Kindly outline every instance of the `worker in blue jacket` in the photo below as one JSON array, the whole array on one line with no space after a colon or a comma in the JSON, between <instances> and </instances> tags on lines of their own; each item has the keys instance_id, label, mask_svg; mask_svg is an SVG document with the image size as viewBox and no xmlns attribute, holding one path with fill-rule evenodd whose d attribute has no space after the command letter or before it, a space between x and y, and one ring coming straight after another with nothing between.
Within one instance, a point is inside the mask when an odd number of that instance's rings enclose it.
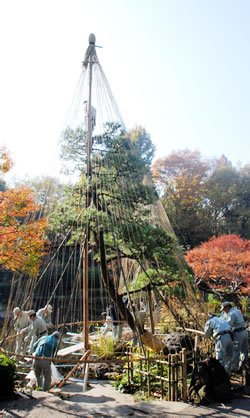
<instances>
[{"instance_id":1,"label":"worker in blue jacket","mask_svg":"<svg viewBox=\"0 0 250 418\"><path fill-rule=\"evenodd\" d=\"M51 361L45 358L52 358L57 349L60 337L60 333L56 331L49 336L43 336L34 344L33 349L33 355L39 357L46 357L42 360L38 359L34 359L33 366L35 374L37 381L37 386L41 388L45 391L50 390L51 380Z\"/></svg>"},{"instance_id":2,"label":"worker in blue jacket","mask_svg":"<svg viewBox=\"0 0 250 418\"><path fill-rule=\"evenodd\" d=\"M205 338L213 337L215 345L215 350L216 358L222 365L225 369L229 376L231 375L231 367L233 355L233 345L231 333L231 327L228 322L224 319L213 314L208 316L208 320L205 325L204 334Z\"/></svg>"}]
</instances>

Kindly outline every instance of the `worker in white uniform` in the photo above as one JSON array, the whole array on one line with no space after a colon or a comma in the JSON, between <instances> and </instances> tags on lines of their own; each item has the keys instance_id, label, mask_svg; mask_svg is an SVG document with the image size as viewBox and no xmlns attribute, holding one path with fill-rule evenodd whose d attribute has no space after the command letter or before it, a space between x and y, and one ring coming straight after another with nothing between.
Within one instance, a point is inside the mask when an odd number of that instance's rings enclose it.
<instances>
[{"instance_id":1,"label":"worker in white uniform","mask_svg":"<svg viewBox=\"0 0 250 418\"><path fill-rule=\"evenodd\" d=\"M51 317L53 309L51 305L46 305L45 307L38 310L36 314L40 317L43 318L47 325L47 327L50 327L52 324L52 319Z\"/></svg>"},{"instance_id":2,"label":"worker in white uniform","mask_svg":"<svg viewBox=\"0 0 250 418\"><path fill-rule=\"evenodd\" d=\"M248 334L243 316L241 312L237 309L232 306L230 302L226 301L221 304L222 317L228 322L232 329L233 337L233 363L232 367L233 371L238 371L244 362L248 362Z\"/></svg>"},{"instance_id":3,"label":"worker in white uniform","mask_svg":"<svg viewBox=\"0 0 250 418\"><path fill-rule=\"evenodd\" d=\"M18 354L23 354L25 351L25 344L24 342L25 334L20 332L31 324L31 320L30 320L28 315L28 311L22 311L19 307L15 307L13 311L14 319L14 328L17 333L16 340L16 344L15 353Z\"/></svg>"},{"instance_id":4,"label":"worker in white uniform","mask_svg":"<svg viewBox=\"0 0 250 418\"><path fill-rule=\"evenodd\" d=\"M101 335L104 336L109 332L111 331L112 333L113 329L112 318L111 319L110 312L110 306L105 313L104 311L102 314L102 315L106 315L106 321L101 329Z\"/></svg>"},{"instance_id":5,"label":"worker in white uniform","mask_svg":"<svg viewBox=\"0 0 250 418\"><path fill-rule=\"evenodd\" d=\"M216 358L222 365L225 369L229 376L231 375L231 370L233 354L233 344L231 332L232 332L231 327L228 322L224 319L213 314L208 316L208 320L205 325L204 332L205 338L213 337L215 346L215 350Z\"/></svg>"},{"instance_id":6,"label":"worker in white uniform","mask_svg":"<svg viewBox=\"0 0 250 418\"><path fill-rule=\"evenodd\" d=\"M28 312L29 317L31 321L31 325L30 325L21 332L26 333L28 330L28 334L25 338L24 341L26 342L30 342L29 348L29 352L32 354L33 350L33 346L36 341L41 337L48 334L46 322L40 317L36 315L36 313L33 309Z\"/></svg>"}]
</instances>

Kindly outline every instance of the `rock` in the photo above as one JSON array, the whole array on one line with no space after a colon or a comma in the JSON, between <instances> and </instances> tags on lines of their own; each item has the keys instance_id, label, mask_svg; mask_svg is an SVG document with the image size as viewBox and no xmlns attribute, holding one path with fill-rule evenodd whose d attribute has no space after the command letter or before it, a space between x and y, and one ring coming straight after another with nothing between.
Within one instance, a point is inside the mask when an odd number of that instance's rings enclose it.
<instances>
[{"instance_id":1,"label":"rock","mask_svg":"<svg viewBox=\"0 0 250 418\"><path fill-rule=\"evenodd\" d=\"M197 363L192 374L191 382L189 388L188 399L190 403L192 403L204 405L208 405L209 403L216 402L228 403L232 400L233 394L231 388L230 380L224 368L219 361L214 358L210 357L204 361Z\"/></svg>"},{"instance_id":2,"label":"rock","mask_svg":"<svg viewBox=\"0 0 250 418\"><path fill-rule=\"evenodd\" d=\"M122 366L112 363L106 363L98 364L100 363L96 364L91 364L90 367L93 374L97 379L104 380L108 379L111 374L117 373L121 373L122 371Z\"/></svg>"},{"instance_id":3,"label":"rock","mask_svg":"<svg viewBox=\"0 0 250 418\"><path fill-rule=\"evenodd\" d=\"M188 350L186 351L191 351L193 349L194 345L194 339L190 336L184 333L182 333L174 332L176 333L168 334L163 338L163 342L166 347L163 351L165 355L168 354L173 354L177 353L183 349L181 348L185 348Z\"/></svg>"}]
</instances>

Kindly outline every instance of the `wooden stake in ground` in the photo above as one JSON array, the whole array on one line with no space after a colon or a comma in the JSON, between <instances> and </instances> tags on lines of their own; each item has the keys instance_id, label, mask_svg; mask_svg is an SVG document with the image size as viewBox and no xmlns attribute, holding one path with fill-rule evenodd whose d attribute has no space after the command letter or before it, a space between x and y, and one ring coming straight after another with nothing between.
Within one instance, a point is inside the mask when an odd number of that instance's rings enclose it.
<instances>
[{"instance_id":1,"label":"wooden stake in ground","mask_svg":"<svg viewBox=\"0 0 250 418\"><path fill-rule=\"evenodd\" d=\"M89 355L91 351L92 350L88 350L81 358L79 361L63 380L60 383L58 387L61 388L66 382L75 372L79 367L87 358Z\"/></svg>"},{"instance_id":2,"label":"wooden stake in ground","mask_svg":"<svg viewBox=\"0 0 250 418\"><path fill-rule=\"evenodd\" d=\"M83 392L87 391L87 387L89 374L89 363L88 363L86 364L85 365L84 381L83 390Z\"/></svg>"}]
</instances>

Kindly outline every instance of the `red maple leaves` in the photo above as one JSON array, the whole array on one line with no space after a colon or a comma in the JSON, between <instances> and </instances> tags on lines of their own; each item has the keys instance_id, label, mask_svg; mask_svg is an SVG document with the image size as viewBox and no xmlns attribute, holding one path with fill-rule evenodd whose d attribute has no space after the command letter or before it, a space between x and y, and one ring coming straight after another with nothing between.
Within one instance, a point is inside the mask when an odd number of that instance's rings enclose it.
<instances>
[{"instance_id":1,"label":"red maple leaves","mask_svg":"<svg viewBox=\"0 0 250 418\"><path fill-rule=\"evenodd\" d=\"M199 285L202 282L207 284L210 288L223 290L227 289L233 292L239 292L248 293L250 290L250 241L243 239L236 235L224 235L217 238L213 238L194 249L189 251L185 257L187 262L192 268L198 280L197 281Z\"/></svg>"}]
</instances>

